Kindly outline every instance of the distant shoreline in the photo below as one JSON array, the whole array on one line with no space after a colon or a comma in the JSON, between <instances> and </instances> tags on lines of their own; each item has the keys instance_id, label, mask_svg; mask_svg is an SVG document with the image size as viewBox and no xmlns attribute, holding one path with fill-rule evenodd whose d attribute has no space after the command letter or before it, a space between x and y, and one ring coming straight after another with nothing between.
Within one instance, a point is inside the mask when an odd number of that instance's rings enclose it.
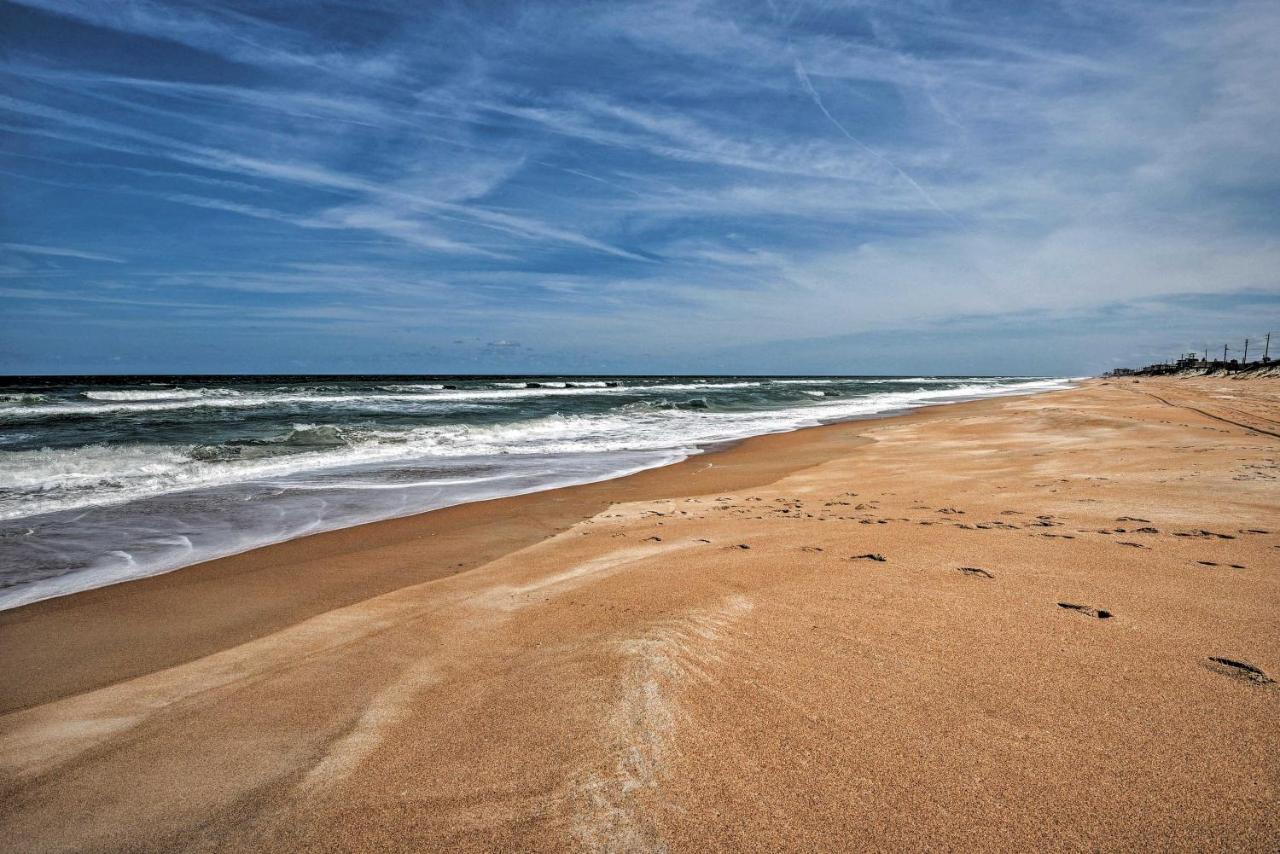
<instances>
[{"instance_id":1,"label":"distant shoreline","mask_svg":"<svg viewBox=\"0 0 1280 854\"><path fill-rule=\"evenodd\" d=\"M225 484L216 482L205 484L191 483L185 488L162 493L65 509L57 508L47 512L64 514L83 511L93 513L93 528L86 527L91 523L76 516L76 529L63 531L46 526L43 530L50 548L57 548L56 536L64 536L74 541L101 543L96 554L75 554L84 564L67 562L70 568L25 581L19 580L0 591L0 609L20 608L35 602L174 571L209 561L319 533L437 510L443 507L626 477L638 471L664 466L755 436L798 429L765 420L750 434L691 441L688 445L664 450L619 451L612 456L601 451L589 471L579 463L577 469L569 468L558 475L554 465L537 479L492 477L493 485L442 487L438 494L432 494L427 505L410 503L407 497L402 504L387 504L381 497L364 499L347 512L336 510L321 518L296 524L289 528L259 532L251 528L231 528L222 533L224 518L213 516L192 516L181 508L179 500L183 495L199 496L212 489L232 489L255 482L247 478ZM767 420L771 412L789 412L805 421L797 427L891 416L923 406L935 405L931 395L943 394L951 402L1039 392L1041 388L1024 388L1023 379L1002 389L997 383L982 391L966 392L968 385L952 390L943 382L936 393L932 384L951 379L982 382L982 377L917 377L905 375L900 377L839 377L832 383L866 381L871 383L920 382L924 384L917 391L920 400L897 401L903 394L895 391L884 393L889 404L877 411L866 413L859 412L863 391L831 398L818 397L829 407L772 409L767 402L754 409L742 410L739 415L755 412ZM53 416L70 403L78 415L62 416L63 420L88 417L111 406L125 413L154 409L172 422L171 412L181 412L183 407L235 407L237 412L242 404L254 404L256 400L244 387L225 382L231 389L197 388L202 394L186 393L171 400L151 399L165 390L135 390L124 392L83 391L69 399L42 396L37 404L22 404L17 407L45 410ZM512 395L550 395L566 401L582 395L641 394L647 391L645 386L604 387L610 379L589 380L581 376L540 377L527 382L533 389L503 388L475 388L465 382L514 385L511 377L459 380L460 386L437 382L426 391L401 396L429 404L440 399ZM126 537L126 524L132 524L130 516L102 517L102 513L118 508L118 513L127 515L134 501L148 501L147 507L160 514L172 513L175 520L174 534L183 538L164 551L145 552L144 543L136 549ZM698 376L695 383L678 386L684 395L700 395L704 386L710 393L721 380L748 386L761 383L796 381L806 383L828 379L811 377L716 377ZM303 449L311 452L307 457L278 457L285 464L310 458L332 446L334 455L346 454L350 447L336 434L318 436L319 445L303 444ZM410 455L382 466L389 471L421 464ZM626 382L659 382L679 379L664 374L641 378L627 377ZM285 415L285 426L300 420L326 420L310 413ZM334 379L339 383L384 383L385 379L364 377L356 380L350 378ZM163 537L166 532L147 523L147 536L153 540ZM1071 382L1063 378L1050 378L1041 383L1064 387ZM555 403L555 414L562 412L573 418L573 407ZM362 461L337 458L329 466L356 465ZM49 387L74 390L77 384L60 380ZM12 530L21 526L24 516L4 520ZM425 465L436 464L428 447L420 461ZM209 385L208 380L186 377L187 383L194 386ZM318 383L313 377L296 384L306 389ZM525 464L537 460L537 455L516 455ZM169 495L178 506L178 510L169 510L170 505L162 504ZM248 451L273 450L273 445L251 446ZM144 459L133 462L136 467L155 468ZM204 392L232 394L232 397L205 397ZM13 550L15 541L9 541L9 555L18 566ZM340 394L358 398L361 392L348 390ZM269 513L274 505L265 501L261 513ZM333 482L333 490L342 489L341 476ZM171 434L173 427L163 421L160 426ZM135 383L114 382L105 385L140 385ZM253 382L271 386L276 380L265 382L259 379ZM477 434L467 434L467 441L480 438ZM167 446L161 449L171 456L174 450ZM59 469L72 465L72 461L58 464ZM448 475L439 475L440 482L448 482ZM302 436L303 443L312 442L311 436ZM359 474L348 474L358 484ZM292 400L296 396L291 392L283 396ZM47 500L42 492L34 500ZM366 419L376 425L378 416ZM592 452L592 447L584 446L582 452ZM841 409L842 401L853 407ZM372 392L374 399L385 391ZM401 494L387 490L382 495ZM299 477L306 475L306 470L299 470ZM113 518L124 519L121 523L112 522ZM241 521L252 526L253 519ZM135 433L140 436L145 423ZM339 506L325 498L329 506ZM836 409L829 409L831 403L837 404ZM202 519L210 520L203 528ZM326 425L320 429L336 430ZM811 388L807 384L795 388ZM816 395L833 393L810 392ZM1035 383L1037 378L1025 381Z\"/></svg>"},{"instance_id":2,"label":"distant shoreline","mask_svg":"<svg viewBox=\"0 0 1280 854\"><path fill-rule=\"evenodd\" d=\"M1179 367L1175 365L1167 366L1153 366L1141 369L1117 369L1104 375L1109 378L1140 377L1161 377L1190 378L1201 377L1238 379L1242 380L1280 377L1280 361L1272 360L1267 362L1255 362L1245 365L1216 362L1201 366Z\"/></svg>"},{"instance_id":3,"label":"distant shoreline","mask_svg":"<svg viewBox=\"0 0 1280 854\"><path fill-rule=\"evenodd\" d=\"M706 379L909 379L919 377L946 379L974 378L979 379L1052 379L1049 375L994 374L704 374L697 373L643 374L610 373L550 374L541 373L425 374L410 373L378 374L368 373L336 374L208 373L204 374L50 374L0 375L0 385L28 381L56 384L100 383L105 384L125 384L133 382L182 383L196 383L234 379L289 382L304 381L426 381L447 380L470 381L498 381L512 379L535 381L542 380L560 381L577 379L588 380L655 380L667 378Z\"/></svg>"}]
</instances>

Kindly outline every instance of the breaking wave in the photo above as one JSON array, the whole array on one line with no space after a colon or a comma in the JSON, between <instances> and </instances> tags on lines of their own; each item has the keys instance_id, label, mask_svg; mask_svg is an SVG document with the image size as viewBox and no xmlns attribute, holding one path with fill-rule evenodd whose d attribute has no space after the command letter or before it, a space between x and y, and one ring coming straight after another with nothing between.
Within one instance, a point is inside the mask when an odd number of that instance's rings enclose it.
<instances>
[{"instance_id":1,"label":"breaking wave","mask_svg":"<svg viewBox=\"0 0 1280 854\"><path fill-rule=\"evenodd\" d=\"M156 382L130 389L122 380L107 388L34 382L0 390L0 609L144 575L306 534L461 503L599 480L676 461L720 442L948 401L1065 387L1069 380L997 378L780 378L724 377L415 379L389 377L362 379L283 378L279 381L217 378L204 385Z\"/></svg>"},{"instance_id":2,"label":"breaking wave","mask_svg":"<svg viewBox=\"0 0 1280 854\"><path fill-rule=\"evenodd\" d=\"M225 389L181 389L176 388L160 390L89 390L81 393L84 398L97 401L124 402L133 402L163 400L192 400L214 395L239 395L236 391Z\"/></svg>"},{"instance_id":3,"label":"breaking wave","mask_svg":"<svg viewBox=\"0 0 1280 854\"><path fill-rule=\"evenodd\" d=\"M591 412L557 412L494 423L475 423L462 419L435 424L297 423L270 436L214 442L114 442L5 451L0 457L0 519L13 519L53 512L127 502L172 492L332 471L346 467L468 457L498 459L508 456L587 454L666 450L685 456L705 444L881 413L933 402L1062 386L1060 381L1009 383L953 383L950 387L873 393L854 397L827 397L824 391L811 392L775 408L750 408L722 403L707 390L764 383L669 383L652 385L645 390L667 394ZM364 396L320 395L311 397L331 403ZM697 396L673 399L669 393L696 390ZM249 399L248 393L227 400Z\"/></svg>"}]
</instances>

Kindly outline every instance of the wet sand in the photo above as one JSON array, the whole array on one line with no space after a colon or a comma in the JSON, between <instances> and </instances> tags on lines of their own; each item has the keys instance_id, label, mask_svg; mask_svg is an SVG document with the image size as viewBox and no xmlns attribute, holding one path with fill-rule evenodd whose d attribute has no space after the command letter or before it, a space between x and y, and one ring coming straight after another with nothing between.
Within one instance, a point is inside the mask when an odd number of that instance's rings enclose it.
<instances>
[{"instance_id":1,"label":"wet sand","mask_svg":"<svg viewBox=\"0 0 1280 854\"><path fill-rule=\"evenodd\" d=\"M471 505L305 538L171 573L0 613L0 837L6 850L741 850L816 849L1275 850L1280 844L1280 684L1280 566L1280 382L1172 379L1096 382L1068 392L982 401L750 440L727 450L615 481Z\"/></svg>"}]
</instances>

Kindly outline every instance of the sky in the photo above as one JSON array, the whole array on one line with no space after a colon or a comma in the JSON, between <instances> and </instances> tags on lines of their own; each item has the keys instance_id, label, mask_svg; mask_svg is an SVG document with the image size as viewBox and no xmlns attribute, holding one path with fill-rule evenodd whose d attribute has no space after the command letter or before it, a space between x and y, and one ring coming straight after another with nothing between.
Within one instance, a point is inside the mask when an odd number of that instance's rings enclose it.
<instances>
[{"instance_id":1,"label":"sky","mask_svg":"<svg viewBox=\"0 0 1280 854\"><path fill-rule=\"evenodd\" d=\"M0 373L951 373L1082 375L1230 343L1233 353L1280 324L1280 2L854 0L850 2L560 2L0 0Z\"/></svg>"}]
</instances>

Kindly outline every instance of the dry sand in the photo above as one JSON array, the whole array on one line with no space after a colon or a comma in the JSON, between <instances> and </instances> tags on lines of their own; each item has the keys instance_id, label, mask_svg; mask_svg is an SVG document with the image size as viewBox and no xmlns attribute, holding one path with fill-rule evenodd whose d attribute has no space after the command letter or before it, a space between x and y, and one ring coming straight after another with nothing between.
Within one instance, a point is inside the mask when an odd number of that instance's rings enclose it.
<instances>
[{"instance_id":1,"label":"dry sand","mask_svg":"<svg viewBox=\"0 0 1280 854\"><path fill-rule=\"evenodd\" d=\"M735 448L612 482L474 505L336 532L0 614L0 848L7 850L1029 850L1276 850L1280 845L1280 684L1280 600L1280 382L1176 379L1098 382L1066 392L972 403L746 441Z\"/></svg>"}]
</instances>

